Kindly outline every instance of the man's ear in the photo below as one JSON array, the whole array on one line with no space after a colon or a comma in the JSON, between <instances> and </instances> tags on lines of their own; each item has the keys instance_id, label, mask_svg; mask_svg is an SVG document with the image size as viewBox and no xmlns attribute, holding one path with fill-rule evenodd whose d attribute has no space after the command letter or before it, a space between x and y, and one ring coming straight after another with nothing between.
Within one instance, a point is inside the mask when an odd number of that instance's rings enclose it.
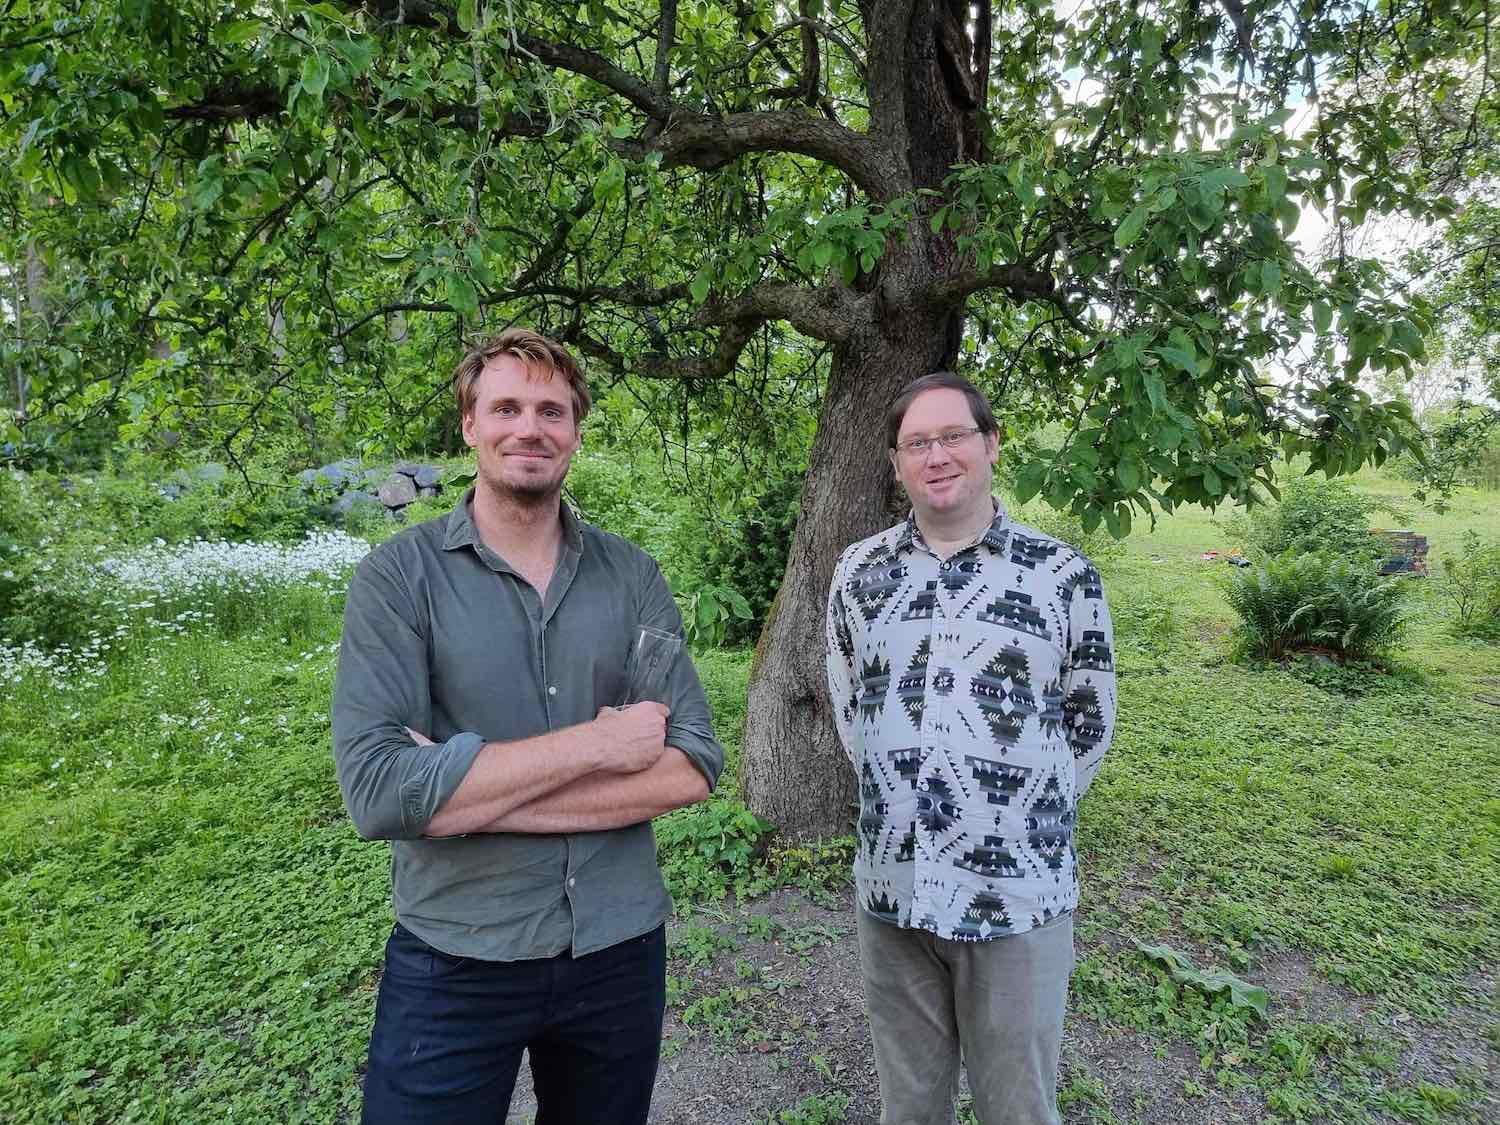
<instances>
[{"instance_id":1,"label":"man's ear","mask_svg":"<svg viewBox=\"0 0 1500 1125\"><path fill-rule=\"evenodd\" d=\"M461 424L462 435L466 444L472 449L477 447L477 441L473 434L474 415L472 411L468 411L462 415Z\"/></svg>"}]
</instances>

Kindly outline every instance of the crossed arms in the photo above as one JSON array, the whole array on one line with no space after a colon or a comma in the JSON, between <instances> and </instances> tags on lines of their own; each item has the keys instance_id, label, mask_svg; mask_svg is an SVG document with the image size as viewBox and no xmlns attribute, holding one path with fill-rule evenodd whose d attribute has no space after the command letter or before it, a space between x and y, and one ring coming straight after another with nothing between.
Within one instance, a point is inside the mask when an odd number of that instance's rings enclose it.
<instances>
[{"instance_id":1,"label":"crossed arms","mask_svg":"<svg viewBox=\"0 0 1500 1125\"><path fill-rule=\"evenodd\" d=\"M635 824L706 797L722 762L722 750L714 740L701 687L689 665L683 675L692 681L672 700L680 712L671 717L666 705L649 703L601 711L592 719L528 738L489 742L480 734L465 730L436 743L426 737L436 712L430 693L428 629L397 563L371 555L361 565L349 590L333 711L334 756L346 806L359 833L367 839L414 839L476 833L562 833L606 830ZM669 589L653 565L637 591L639 619L666 627L679 623Z\"/></svg>"},{"instance_id":2,"label":"crossed arms","mask_svg":"<svg viewBox=\"0 0 1500 1125\"><path fill-rule=\"evenodd\" d=\"M560 833L603 830L638 823L707 797L710 791L705 777L684 753L665 745L667 707L658 703L643 703L619 710L602 709L595 720L529 739L486 743L457 788L428 823L425 835L437 837L477 832ZM434 745L418 732L410 732L418 745Z\"/></svg>"}]
</instances>

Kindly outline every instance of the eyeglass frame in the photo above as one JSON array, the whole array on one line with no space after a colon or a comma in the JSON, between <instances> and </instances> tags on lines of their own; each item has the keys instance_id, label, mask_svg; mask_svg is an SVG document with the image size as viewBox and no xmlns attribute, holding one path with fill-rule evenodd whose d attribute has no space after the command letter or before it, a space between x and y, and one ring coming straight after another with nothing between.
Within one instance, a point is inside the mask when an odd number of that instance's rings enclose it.
<instances>
[{"instance_id":1,"label":"eyeglass frame","mask_svg":"<svg viewBox=\"0 0 1500 1125\"><path fill-rule=\"evenodd\" d=\"M948 450L957 449L967 438L982 432L982 427L973 426L966 428L949 430L931 437L914 438L897 444L893 447L896 453L910 456L927 454L937 444Z\"/></svg>"}]
</instances>

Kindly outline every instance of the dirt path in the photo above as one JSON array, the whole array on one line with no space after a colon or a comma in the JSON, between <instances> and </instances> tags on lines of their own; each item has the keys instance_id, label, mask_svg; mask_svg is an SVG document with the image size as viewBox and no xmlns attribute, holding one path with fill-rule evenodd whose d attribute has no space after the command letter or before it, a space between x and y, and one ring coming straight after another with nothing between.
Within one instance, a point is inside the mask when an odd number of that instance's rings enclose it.
<instances>
[{"instance_id":1,"label":"dirt path","mask_svg":"<svg viewBox=\"0 0 1500 1125\"><path fill-rule=\"evenodd\" d=\"M664 1125L761 1123L800 1106L803 1116L781 1119L806 1125L836 1122L871 1125L879 1120L878 1088L864 1013L851 900L820 905L799 892L781 891L737 908L698 912L669 926L669 1005L651 1121ZM1227 1090L1201 1071L1197 1052L1187 1042L1161 1042L1148 1035L1104 1027L1070 1011L1065 1028L1061 1080L1065 1122L1137 1122L1141 1125L1213 1125L1273 1118L1264 1090L1252 1081ZM1271 989L1275 1010L1286 1018L1367 1026L1394 1045L1391 1081L1452 1087L1486 1074L1471 1103L1449 1119L1500 1123L1500 1056L1495 1049L1494 974L1477 974L1472 983L1473 1006L1459 1006L1443 1027L1424 1025L1371 999L1344 993L1316 978L1303 957L1281 954L1247 976ZM524 1065L509 1122L531 1123L536 1109ZM1369 1119L1394 1122L1409 1120L1374 1106Z\"/></svg>"}]
</instances>

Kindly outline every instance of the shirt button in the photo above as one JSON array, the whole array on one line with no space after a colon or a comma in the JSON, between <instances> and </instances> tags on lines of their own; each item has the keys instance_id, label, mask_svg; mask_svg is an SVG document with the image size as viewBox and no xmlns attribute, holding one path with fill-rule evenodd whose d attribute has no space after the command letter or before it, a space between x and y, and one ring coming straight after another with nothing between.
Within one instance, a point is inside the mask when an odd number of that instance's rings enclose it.
<instances>
[{"instance_id":1,"label":"shirt button","mask_svg":"<svg viewBox=\"0 0 1500 1125\"><path fill-rule=\"evenodd\" d=\"M557 689L555 685L551 685L547 689L549 696L555 696L557 692Z\"/></svg>"},{"instance_id":2,"label":"shirt button","mask_svg":"<svg viewBox=\"0 0 1500 1125\"><path fill-rule=\"evenodd\" d=\"M576 882L575 878L569 877L568 881L568 886L573 887Z\"/></svg>"}]
</instances>

